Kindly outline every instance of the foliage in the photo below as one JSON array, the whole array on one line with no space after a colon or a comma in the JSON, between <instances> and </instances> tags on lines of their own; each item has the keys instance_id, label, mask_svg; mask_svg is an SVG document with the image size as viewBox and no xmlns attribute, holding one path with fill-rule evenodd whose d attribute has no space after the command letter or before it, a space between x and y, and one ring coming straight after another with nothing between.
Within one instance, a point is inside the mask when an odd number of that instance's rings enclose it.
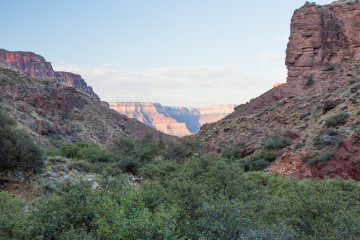
<instances>
[{"instance_id":1,"label":"foliage","mask_svg":"<svg viewBox=\"0 0 360 240\"><path fill-rule=\"evenodd\" d=\"M279 149L284 148L291 145L292 143L292 141L290 139L286 138L282 138L278 135L275 135L274 137L264 142L263 141L263 146L267 149Z\"/></svg>"},{"instance_id":2,"label":"foliage","mask_svg":"<svg viewBox=\"0 0 360 240\"><path fill-rule=\"evenodd\" d=\"M244 159L243 164L244 162L244 167L245 171L256 171L263 170L269 166L271 162L272 162L276 159L277 155L277 154L272 152L262 151L262 152L255 154L253 154Z\"/></svg>"},{"instance_id":3,"label":"foliage","mask_svg":"<svg viewBox=\"0 0 360 240\"><path fill-rule=\"evenodd\" d=\"M0 169L9 170L19 170L27 172L28 171L35 172L39 170L42 164L42 154L38 146L31 140L29 136L26 132L22 130L16 129L17 124L15 120L3 111L0 111Z\"/></svg>"},{"instance_id":4,"label":"foliage","mask_svg":"<svg viewBox=\"0 0 360 240\"><path fill-rule=\"evenodd\" d=\"M313 75L307 75L304 77L306 81L305 84L305 86L309 87L310 86L314 84L314 79Z\"/></svg>"},{"instance_id":5,"label":"foliage","mask_svg":"<svg viewBox=\"0 0 360 240\"><path fill-rule=\"evenodd\" d=\"M232 148L226 147L228 148L224 148L222 152L222 157L228 159L240 159L241 157L242 149L238 148Z\"/></svg>"},{"instance_id":6,"label":"foliage","mask_svg":"<svg viewBox=\"0 0 360 240\"><path fill-rule=\"evenodd\" d=\"M338 113L338 114L328 117L325 121L325 126L329 128L330 127L334 127L338 125L345 124L350 115L347 113Z\"/></svg>"}]
</instances>

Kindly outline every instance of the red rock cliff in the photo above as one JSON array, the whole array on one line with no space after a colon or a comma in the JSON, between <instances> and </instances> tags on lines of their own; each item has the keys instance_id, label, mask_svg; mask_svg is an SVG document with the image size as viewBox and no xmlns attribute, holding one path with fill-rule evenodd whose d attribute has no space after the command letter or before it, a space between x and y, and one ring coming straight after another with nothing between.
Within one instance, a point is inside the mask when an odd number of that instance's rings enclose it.
<instances>
[{"instance_id":1,"label":"red rock cliff","mask_svg":"<svg viewBox=\"0 0 360 240\"><path fill-rule=\"evenodd\" d=\"M291 32L286 53L286 65L288 68L288 82L298 81L300 76L304 76L308 72L312 70L319 70L329 64L352 60L360 60L360 2L353 0L341 1L337 1L329 5L320 6L313 3L308 3L299 9L295 11L291 21Z\"/></svg>"},{"instance_id":2,"label":"red rock cliff","mask_svg":"<svg viewBox=\"0 0 360 240\"><path fill-rule=\"evenodd\" d=\"M65 85L74 87L80 91L85 93L89 95L98 102L100 102L100 99L90 86L87 85L84 79L79 75L68 72L58 72L54 71L50 62L46 62L44 58L41 56L31 52L13 52L2 49L0 49L0 58L9 64L13 66L19 70L31 76L52 80L55 80Z\"/></svg>"}]
</instances>

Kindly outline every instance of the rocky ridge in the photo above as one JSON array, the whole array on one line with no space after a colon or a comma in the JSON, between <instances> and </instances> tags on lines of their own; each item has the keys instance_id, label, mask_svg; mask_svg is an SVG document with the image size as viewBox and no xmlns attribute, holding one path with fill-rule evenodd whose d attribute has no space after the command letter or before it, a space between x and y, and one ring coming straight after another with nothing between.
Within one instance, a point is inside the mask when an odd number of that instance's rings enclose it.
<instances>
[{"instance_id":1,"label":"rocky ridge","mask_svg":"<svg viewBox=\"0 0 360 240\"><path fill-rule=\"evenodd\" d=\"M197 108L193 108L174 106L163 106L158 103L134 102L109 102L110 108L129 117L134 118L164 133L181 137L187 135L196 134L199 130L201 125L217 121L234 111L235 105L222 105Z\"/></svg>"},{"instance_id":2,"label":"rocky ridge","mask_svg":"<svg viewBox=\"0 0 360 240\"><path fill-rule=\"evenodd\" d=\"M99 97L90 86L88 86L84 79L82 79L80 75L67 72L62 72L54 71L50 62L46 62L44 58L41 56L31 52L24 52L20 51L14 52L0 49L0 59L5 62L12 66L18 70L30 76L41 78L49 80L54 80L65 85L69 86L74 87L78 90L87 94L91 96L95 101L100 102L100 98Z\"/></svg>"},{"instance_id":3,"label":"rocky ridge","mask_svg":"<svg viewBox=\"0 0 360 240\"><path fill-rule=\"evenodd\" d=\"M153 129L134 119L132 119L104 107L92 99L89 95L76 90L75 88L60 84L55 81L51 81L26 75L18 71L0 67L0 108L6 111L14 117L19 123L19 127L29 132L35 141L38 139L39 128L41 135L41 146L59 145L63 142L73 142L82 141L104 145L112 143L113 139L122 136L127 136L133 138L142 138L147 134L151 134L156 138L165 138L174 139L174 137L164 134Z\"/></svg>"},{"instance_id":4,"label":"rocky ridge","mask_svg":"<svg viewBox=\"0 0 360 240\"><path fill-rule=\"evenodd\" d=\"M302 7L294 12L291 23L291 32L287 49L286 63L288 70L288 76L286 84L278 86L245 104L238 106L234 112L216 123L203 125L197 135L204 141L208 151L219 154L227 147L243 149L241 154L245 157L264 148L264 143L275 136L292 139L292 145L285 148L273 150L278 153L278 157L274 164L267 170L271 172L278 172L282 175L310 178L329 176L333 177L338 176L360 180L359 166L356 162L360 155L358 151L360 91L360 80L359 27L360 1L338 1L328 5L322 6L311 3L307 3ZM349 116L344 123L330 127L326 126L326 122L339 116Z\"/></svg>"}]
</instances>

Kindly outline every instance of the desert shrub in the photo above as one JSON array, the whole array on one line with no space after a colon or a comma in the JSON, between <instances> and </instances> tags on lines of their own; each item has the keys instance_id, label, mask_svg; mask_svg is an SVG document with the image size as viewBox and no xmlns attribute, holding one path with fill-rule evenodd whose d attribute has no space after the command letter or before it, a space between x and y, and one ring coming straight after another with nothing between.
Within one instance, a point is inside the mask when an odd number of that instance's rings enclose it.
<instances>
[{"instance_id":1,"label":"desert shrub","mask_svg":"<svg viewBox=\"0 0 360 240\"><path fill-rule=\"evenodd\" d=\"M325 121L325 126L329 128L330 127L334 127L341 124L345 124L350 115L347 113L338 113L338 114L328 117Z\"/></svg>"},{"instance_id":2,"label":"desert shrub","mask_svg":"<svg viewBox=\"0 0 360 240\"><path fill-rule=\"evenodd\" d=\"M333 64L328 65L325 69L325 71L331 71L335 69L335 65Z\"/></svg>"},{"instance_id":3,"label":"desert shrub","mask_svg":"<svg viewBox=\"0 0 360 240\"><path fill-rule=\"evenodd\" d=\"M117 160L115 154L95 144L91 144L80 142L74 144L72 143L66 143L62 144L60 150L60 154L65 157L70 158L77 160L82 160L87 161L91 163L106 163L113 162Z\"/></svg>"},{"instance_id":4,"label":"desert shrub","mask_svg":"<svg viewBox=\"0 0 360 240\"><path fill-rule=\"evenodd\" d=\"M38 145L33 142L27 134L26 132L22 131L17 131L17 136L15 148L15 152L13 160L14 166L15 168L20 169L24 171L31 171L35 172L39 171L43 163L42 160L42 153Z\"/></svg>"},{"instance_id":5,"label":"desert shrub","mask_svg":"<svg viewBox=\"0 0 360 240\"><path fill-rule=\"evenodd\" d=\"M303 78L305 78L305 86L309 87L310 86L314 84L314 79L313 75L307 75Z\"/></svg>"},{"instance_id":6,"label":"desert shrub","mask_svg":"<svg viewBox=\"0 0 360 240\"><path fill-rule=\"evenodd\" d=\"M333 158L334 154L334 152L324 152L326 153L321 153L315 154L318 156L313 156L312 159L307 162L312 165L314 164L316 164L320 167L326 164L326 162L332 158Z\"/></svg>"},{"instance_id":7,"label":"desert shrub","mask_svg":"<svg viewBox=\"0 0 360 240\"><path fill-rule=\"evenodd\" d=\"M141 166L139 160L131 156L125 156L117 163L124 172L129 172L133 174L137 174L140 166Z\"/></svg>"},{"instance_id":8,"label":"desert shrub","mask_svg":"<svg viewBox=\"0 0 360 240\"><path fill-rule=\"evenodd\" d=\"M0 110L0 169L9 170L17 170L33 172L40 170L42 163L42 153L37 145L31 140L29 136L26 132L22 130L16 129L16 123L15 119L14 119L4 112Z\"/></svg>"},{"instance_id":9,"label":"desert shrub","mask_svg":"<svg viewBox=\"0 0 360 240\"><path fill-rule=\"evenodd\" d=\"M292 141L290 139L286 138L282 138L278 135L275 135L274 137L267 141L263 142L263 146L267 149L279 149L284 148L291 145L292 143Z\"/></svg>"},{"instance_id":10,"label":"desert shrub","mask_svg":"<svg viewBox=\"0 0 360 240\"><path fill-rule=\"evenodd\" d=\"M62 236L66 235L66 232L71 231L74 235L74 231L83 232L91 232L95 227L93 220L95 217L96 211L95 209L97 205L95 192L92 191L90 183L84 181L76 184L67 183L61 186L57 193L45 195L37 200L34 205L30 215L30 220L36 223L31 232L31 239L62 239Z\"/></svg>"},{"instance_id":11,"label":"desert shrub","mask_svg":"<svg viewBox=\"0 0 360 240\"><path fill-rule=\"evenodd\" d=\"M61 155L68 158L77 158L79 157L79 153L82 148L85 144L81 143L74 144L72 143L63 143L61 146L60 151Z\"/></svg>"},{"instance_id":12,"label":"desert shrub","mask_svg":"<svg viewBox=\"0 0 360 240\"><path fill-rule=\"evenodd\" d=\"M133 139L125 137L126 136L120 136L120 137L114 140L113 142L112 151L120 155L131 155L135 147L135 142Z\"/></svg>"},{"instance_id":13,"label":"desert shrub","mask_svg":"<svg viewBox=\"0 0 360 240\"><path fill-rule=\"evenodd\" d=\"M360 164L360 156L357 156L354 160L354 161L356 164Z\"/></svg>"},{"instance_id":14,"label":"desert shrub","mask_svg":"<svg viewBox=\"0 0 360 240\"><path fill-rule=\"evenodd\" d=\"M228 159L240 159L241 157L242 149L238 148L231 148L227 147L222 150L222 157Z\"/></svg>"},{"instance_id":15,"label":"desert shrub","mask_svg":"<svg viewBox=\"0 0 360 240\"><path fill-rule=\"evenodd\" d=\"M276 158L277 154L275 153L265 151L261 151L263 152L253 154L244 159L244 167L245 171L257 171L262 170L268 167L272 161L273 162Z\"/></svg>"},{"instance_id":16,"label":"desert shrub","mask_svg":"<svg viewBox=\"0 0 360 240\"><path fill-rule=\"evenodd\" d=\"M349 84L350 85L355 84L355 83L360 81L360 79L355 77L353 77L348 80Z\"/></svg>"},{"instance_id":17,"label":"desert shrub","mask_svg":"<svg viewBox=\"0 0 360 240\"><path fill-rule=\"evenodd\" d=\"M143 167L139 170L139 174L145 178L155 180L163 180L172 173L176 171L179 166L175 161L174 161L165 160L154 163L148 164Z\"/></svg>"},{"instance_id":18,"label":"desert shrub","mask_svg":"<svg viewBox=\"0 0 360 240\"><path fill-rule=\"evenodd\" d=\"M25 211L22 207L23 207L23 203L17 198L12 197L11 195L4 191L0 191L0 239L17 239L21 237L21 231L27 231L26 224L25 225L27 217Z\"/></svg>"},{"instance_id":19,"label":"desert shrub","mask_svg":"<svg viewBox=\"0 0 360 240\"><path fill-rule=\"evenodd\" d=\"M56 148L52 146L53 147L49 147L44 150L44 155L49 157L52 156L60 156L61 154L61 153L60 149Z\"/></svg>"},{"instance_id":20,"label":"desert shrub","mask_svg":"<svg viewBox=\"0 0 360 240\"><path fill-rule=\"evenodd\" d=\"M302 161L306 163L308 163L312 158L311 154L306 153L308 154L304 154L301 158Z\"/></svg>"},{"instance_id":21,"label":"desert shrub","mask_svg":"<svg viewBox=\"0 0 360 240\"><path fill-rule=\"evenodd\" d=\"M94 145L89 145L86 147L79 150L78 154L78 158L92 162L112 162L116 160L115 155L110 152L104 149L97 145L93 144Z\"/></svg>"}]
</instances>

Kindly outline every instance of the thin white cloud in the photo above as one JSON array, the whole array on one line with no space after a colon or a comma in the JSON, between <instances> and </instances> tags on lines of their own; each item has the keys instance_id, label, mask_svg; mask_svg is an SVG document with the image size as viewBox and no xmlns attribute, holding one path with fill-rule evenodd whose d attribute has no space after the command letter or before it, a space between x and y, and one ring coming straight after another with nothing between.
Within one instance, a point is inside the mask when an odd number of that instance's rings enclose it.
<instances>
[{"instance_id":1,"label":"thin white cloud","mask_svg":"<svg viewBox=\"0 0 360 240\"><path fill-rule=\"evenodd\" d=\"M282 61L284 58L285 60L285 53L278 52L274 52L266 50L262 53L261 57L261 61L263 62L267 62Z\"/></svg>"},{"instance_id":2,"label":"thin white cloud","mask_svg":"<svg viewBox=\"0 0 360 240\"><path fill-rule=\"evenodd\" d=\"M94 67L90 66L79 66L70 64L60 63L53 68L57 71L68 71L80 74L94 89L104 101L133 101L158 102L167 105L191 106L195 107L222 104L239 104L245 102L251 98L255 97L269 89L274 83L284 81L285 75L281 73L265 77L253 72L245 73L224 67L212 66L165 67L159 68L150 68L143 70L119 70L110 65L103 65Z\"/></svg>"}]
</instances>

